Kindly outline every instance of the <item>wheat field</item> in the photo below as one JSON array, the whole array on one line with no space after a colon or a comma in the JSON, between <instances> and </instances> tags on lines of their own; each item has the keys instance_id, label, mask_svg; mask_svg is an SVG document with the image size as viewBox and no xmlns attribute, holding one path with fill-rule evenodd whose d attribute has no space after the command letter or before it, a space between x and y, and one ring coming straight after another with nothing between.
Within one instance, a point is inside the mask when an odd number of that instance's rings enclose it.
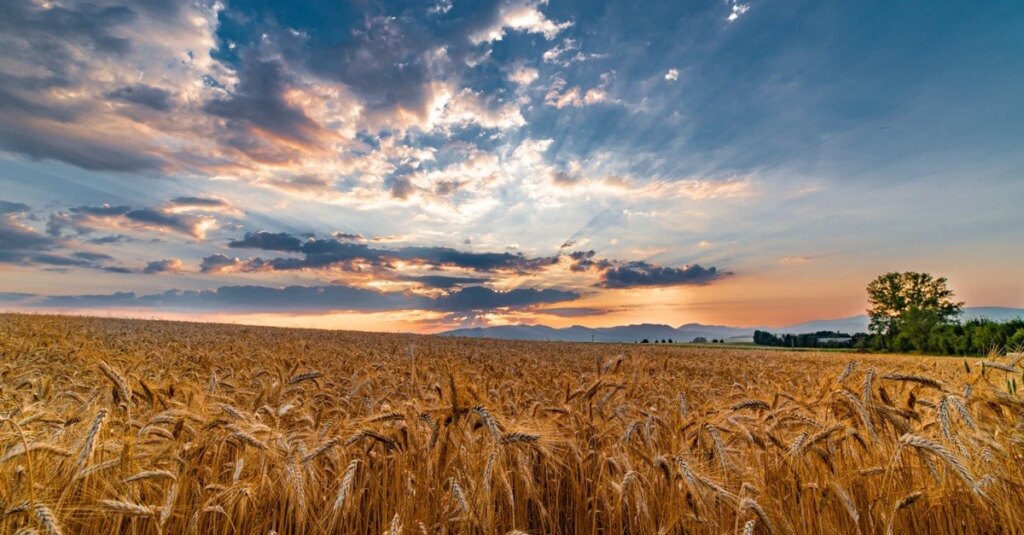
<instances>
[{"instance_id":1,"label":"wheat field","mask_svg":"<svg viewBox=\"0 0 1024 535\"><path fill-rule=\"evenodd\" d=\"M1014 355L977 360L668 346L543 343L54 316L0 315L0 533L111 534L535 533L539 534L640 533L1024 533L1024 399L1015 392L1022 373Z\"/></svg>"}]
</instances>

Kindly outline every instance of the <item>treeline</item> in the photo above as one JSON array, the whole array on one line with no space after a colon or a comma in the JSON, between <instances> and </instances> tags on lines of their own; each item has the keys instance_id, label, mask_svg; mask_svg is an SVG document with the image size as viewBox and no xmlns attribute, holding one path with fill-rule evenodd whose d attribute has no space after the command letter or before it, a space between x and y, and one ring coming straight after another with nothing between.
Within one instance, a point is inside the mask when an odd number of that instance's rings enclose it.
<instances>
[{"instance_id":1,"label":"treeline","mask_svg":"<svg viewBox=\"0 0 1024 535\"><path fill-rule=\"evenodd\" d=\"M1024 351L1024 320L1020 319L1001 322L985 319L973 319L961 323L937 321L933 318L917 318L910 314L898 324L892 325L889 332L877 334L857 333L851 336L845 333L829 331L820 331L813 333L777 335L766 331L755 331L753 340L755 344L767 346L806 348L848 348L879 351L912 352L939 355L982 356L993 350L1004 350L1012 352Z\"/></svg>"},{"instance_id":2,"label":"treeline","mask_svg":"<svg viewBox=\"0 0 1024 535\"><path fill-rule=\"evenodd\" d=\"M949 323L929 321L916 321L912 318L907 318L890 333L871 336L871 348L904 352L916 351L922 353L946 355L984 355L993 350L1020 351L1024 350L1024 320L1020 319L998 322L986 319L974 319L959 323Z\"/></svg>"},{"instance_id":3,"label":"treeline","mask_svg":"<svg viewBox=\"0 0 1024 535\"><path fill-rule=\"evenodd\" d=\"M846 348L857 347L866 348L869 335L865 333L857 333L852 336L846 333L831 331L818 331L813 333L791 334L782 334L778 335L765 331L755 330L753 340L755 344L767 346L810 348Z\"/></svg>"}]
</instances>

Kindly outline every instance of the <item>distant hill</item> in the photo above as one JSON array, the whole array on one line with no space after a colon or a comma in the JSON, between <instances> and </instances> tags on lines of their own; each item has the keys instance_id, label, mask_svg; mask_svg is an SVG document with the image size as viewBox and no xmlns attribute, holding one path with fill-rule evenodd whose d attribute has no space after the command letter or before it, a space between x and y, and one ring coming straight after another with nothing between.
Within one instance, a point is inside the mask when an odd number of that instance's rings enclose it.
<instances>
[{"instance_id":1,"label":"distant hill","mask_svg":"<svg viewBox=\"0 0 1024 535\"><path fill-rule=\"evenodd\" d=\"M439 335L456 337L587 342L621 342L630 343L644 339L653 340L671 339L677 342L689 342L698 337L713 339L724 339L735 342L750 341L754 331L759 329L778 334L787 333L794 334L827 331L852 333L867 332L869 320L865 314L852 317L828 320L817 320L781 327L739 327L690 323L677 327L661 324L639 324L600 328L591 328L578 325L559 329L543 325L514 325L450 330ZM1002 321L1024 317L1024 308L990 307L966 307L961 319L966 320L980 318Z\"/></svg>"}]
</instances>

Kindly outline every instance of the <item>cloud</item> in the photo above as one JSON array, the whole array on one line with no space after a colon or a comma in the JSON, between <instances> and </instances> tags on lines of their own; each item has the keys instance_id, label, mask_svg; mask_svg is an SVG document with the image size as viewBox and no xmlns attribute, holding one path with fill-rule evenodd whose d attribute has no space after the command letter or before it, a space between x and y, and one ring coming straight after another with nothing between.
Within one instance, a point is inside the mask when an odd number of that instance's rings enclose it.
<instances>
[{"instance_id":1,"label":"cloud","mask_svg":"<svg viewBox=\"0 0 1024 535\"><path fill-rule=\"evenodd\" d=\"M252 233L246 233L242 239L229 241L228 246L232 248L244 248L274 251L299 252L302 251L303 241L292 235L285 233L272 233L263 231Z\"/></svg>"},{"instance_id":2,"label":"cloud","mask_svg":"<svg viewBox=\"0 0 1024 535\"><path fill-rule=\"evenodd\" d=\"M111 294L95 294L77 295L49 296L38 302L39 306L47 307L72 308L98 308L128 306L136 305L137 301L134 292L116 292Z\"/></svg>"},{"instance_id":3,"label":"cloud","mask_svg":"<svg viewBox=\"0 0 1024 535\"><path fill-rule=\"evenodd\" d=\"M40 232L22 221L29 216L31 208L25 204L0 200L0 263L16 264L28 266L43 266L43 269L60 270L76 267L105 270L115 272L131 272L127 269L108 265L104 262L114 259L108 254L85 250L68 253L61 251L79 244Z\"/></svg>"},{"instance_id":4,"label":"cloud","mask_svg":"<svg viewBox=\"0 0 1024 535\"><path fill-rule=\"evenodd\" d=\"M543 61L549 63L562 63L564 57L574 51L579 51L579 43L573 39L567 38L562 41L561 44L556 45L542 54ZM563 66L567 66L569 62L564 62Z\"/></svg>"},{"instance_id":5,"label":"cloud","mask_svg":"<svg viewBox=\"0 0 1024 535\"><path fill-rule=\"evenodd\" d=\"M527 86L531 84L539 78L539 74L537 69L523 66L518 66L508 73L508 80L520 86Z\"/></svg>"},{"instance_id":6,"label":"cloud","mask_svg":"<svg viewBox=\"0 0 1024 535\"><path fill-rule=\"evenodd\" d=\"M184 264L179 258L172 258L170 259L165 259L149 262L143 270L143 273L147 274L178 273L184 270Z\"/></svg>"},{"instance_id":7,"label":"cloud","mask_svg":"<svg viewBox=\"0 0 1024 535\"><path fill-rule=\"evenodd\" d=\"M56 254L43 253L30 256L28 261L30 263L62 267L94 267L93 262L84 259L64 256Z\"/></svg>"},{"instance_id":8,"label":"cloud","mask_svg":"<svg viewBox=\"0 0 1024 535\"><path fill-rule=\"evenodd\" d=\"M30 207L22 203L12 202L0 200L0 215L4 216L25 213L30 211Z\"/></svg>"},{"instance_id":9,"label":"cloud","mask_svg":"<svg viewBox=\"0 0 1024 535\"><path fill-rule=\"evenodd\" d=\"M480 277L461 277L437 275L423 275L419 276L411 275L401 275L393 278L393 280L407 282L412 282L425 287L447 290L461 286L484 283L489 281L489 279Z\"/></svg>"},{"instance_id":10,"label":"cloud","mask_svg":"<svg viewBox=\"0 0 1024 535\"><path fill-rule=\"evenodd\" d=\"M110 294L49 296L35 303L42 307L81 308L156 308L170 310L234 311L241 312L271 312L278 311L301 312L408 310L473 311L531 307L535 305L575 300L580 296L576 293L550 289L519 289L508 291L497 291L477 286L464 288L451 294L434 299L402 293L386 293L340 285L324 286L295 286L279 287L257 286L222 286L214 290L193 291L171 290L164 293L138 296L133 292L117 292Z\"/></svg>"},{"instance_id":11,"label":"cloud","mask_svg":"<svg viewBox=\"0 0 1024 535\"><path fill-rule=\"evenodd\" d=\"M219 211L231 211L228 205L220 201L196 198L178 198L164 205L154 208L144 208L134 209L129 206L112 206L108 204L97 206L76 206L65 212L57 212L50 214L46 231L53 236L61 236L67 229L80 234L86 234L97 228L103 228L117 230L132 230L179 234L199 240L204 240L208 232L218 226L218 219L212 215L188 213L194 210Z\"/></svg>"},{"instance_id":12,"label":"cloud","mask_svg":"<svg viewBox=\"0 0 1024 535\"><path fill-rule=\"evenodd\" d=\"M278 176L264 178L259 182L288 193L299 194L317 194L330 190L332 186L332 181L326 178L306 174L308 175L290 176L286 176L282 177Z\"/></svg>"},{"instance_id":13,"label":"cloud","mask_svg":"<svg viewBox=\"0 0 1024 535\"><path fill-rule=\"evenodd\" d=\"M592 269L603 271L608 269L613 266L611 261L603 259L595 258L596 253L593 249L588 251L574 251L568 255L571 261L570 270L576 272L583 272Z\"/></svg>"},{"instance_id":14,"label":"cloud","mask_svg":"<svg viewBox=\"0 0 1024 535\"><path fill-rule=\"evenodd\" d=\"M100 253L85 251L79 251L72 253L74 257L90 261L112 260L114 258L112 256L104 253Z\"/></svg>"},{"instance_id":15,"label":"cloud","mask_svg":"<svg viewBox=\"0 0 1024 535\"><path fill-rule=\"evenodd\" d=\"M160 209L166 212L176 213L197 211L214 212L229 214L235 216L240 216L244 215L244 211L224 200L210 197L183 196L174 198L161 205Z\"/></svg>"},{"instance_id":16,"label":"cloud","mask_svg":"<svg viewBox=\"0 0 1024 535\"><path fill-rule=\"evenodd\" d=\"M203 258L200 264L200 272L212 274L233 272L241 270L244 266L242 262L237 258L232 258L222 254L216 254Z\"/></svg>"},{"instance_id":17,"label":"cloud","mask_svg":"<svg viewBox=\"0 0 1024 535\"><path fill-rule=\"evenodd\" d=\"M451 10L453 6L453 0L438 0L428 11L429 14L444 14Z\"/></svg>"},{"instance_id":18,"label":"cloud","mask_svg":"<svg viewBox=\"0 0 1024 535\"><path fill-rule=\"evenodd\" d=\"M117 234L110 235L87 239L89 243L100 245L104 245L131 242L135 239L125 235ZM55 232L60 233L59 226Z\"/></svg>"},{"instance_id":19,"label":"cloud","mask_svg":"<svg viewBox=\"0 0 1024 535\"><path fill-rule=\"evenodd\" d=\"M586 317L606 314L612 311L609 309L592 307L559 307L557 308L544 308L537 311L539 313L561 317Z\"/></svg>"},{"instance_id":20,"label":"cloud","mask_svg":"<svg viewBox=\"0 0 1024 535\"><path fill-rule=\"evenodd\" d=\"M142 84L138 84L130 86L124 86L107 93L107 97L111 99L142 106L161 112L169 112L172 108L172 100L173 96L172 92L167 90Z\"/></svg>"},{"instance_id":21,"label":"cloud","mask_svg":"<svg viewBox=\"0 0 1024 535\"><path fill-rule=\"evenodd\" d=\"M119 292L103 295L80 295L50 296L38 303L41 307L95 308L155 308L173 310L235 311L244 312L305 311L359 311L413 309L420 305L420 299L402 294L388 294L344 286L298 286L278 287L256 286L222 286L214 290L192 291L171 290L164 293L138 296L133 292Z\"/></svg>"},{"instance_id":22,"label":"cloud","mask_svg":"<svg viewBox=\"0 0 1024 535\"><path fill-rule=\"evenodd\" d=\"M497 104L478 93L466 88L457 93L445 104L443 117L438 123L444 125L477 125L483 128L505 130L525 125L526 121L520 112L518 106L513 103Z\"/></svg>"},{"instance_id":23,"label":"cloud","mask_svg":"<svg viewBox=\"0 0 1024 535\"><path fill-rule=\"evenodd\" d=\"M501 40L504 36L506 29L540 34L549 40L553 39L562 31L572 26L572 21L557 23L548 19L538 8L546 4L547 0L513 0L502 3L496 18L490 24L471 33L469 39L474 44L478 44Z\"/></svg>"},{"instance_id":24,"label":"cloud","mask_svg":"<svg viewBox=\"0 0 1024 535\"><path fill-rule=\"evenodd\" d=\"M512 272L532 272L557 263L556 257L528 257L523 254L461 251L453 248L433 246L410 246L392 249L371 247L364 243L354 243L336 238L313 238L303 241L292 235L285 233L256 232L246 234L242 239L229 242L230 248L251 249L302 253L302 258L288 257L267 259L255 258L243 262L242 271L281 271L307 269L322 269L337 267L358 271L357 263L389 269L397 262L435 268L448 267L467 269L479 272L507 271Z\"/></svg>"},{"instance_id":25,"label":"cloud","mask_svg":"<svg viewBox=\"0 0 1024 535\"><path fill-rule=\"evenodd\" d=\"M609 79L604 77L600 86L588 89L584 91L579 87L567 87L567 81L557 74L553 79L545 96L545 105L561 109L568 107L580 107L593 105L607 101L608 97L605 87Z\"/></svg>"},{"instance_id":26,"label":"cloud","mask_svg":"<svg viewBox=\"0 0 1024 535\"><path fill-rule=\"evenodd\" d=\"M204 105L204 111L225 120L224 126L230 131L249 136L244 138L239 136L232 141L234 147L258 159L262 154L264 143L271 146L276 141L280 141L293 148L318 148L325 131L305 113L304 109L287 101L285 95L294 84L280 61L247 58L238 83L233 92L223 98L212 100Z\"/></svg>"},{"instance_id":27,"label":"cloud","mask_svg":"<svg viewBox=\"0 0 1024 535\"><path fill-rule=\"evenodd\" d=\"M395 250L391 253L396 258L435 267L448 266L464 268L482 272L499 271L526 272L535 271L558 262L556 257L528 257L520 253L468 252L446 247L428 247L406 247Z\"/></svg>"},{"instance_id":28,"label":"cloud","mask_svg":"<svg viewBox=\"0 0 1024 535\"><path fill-rule=\"evenodd\" d=\"M213 2L168 3L107 1L56 4L26 0L11 0L4 3L4 15L0 21L0 49L5 50L0 62L0 147L34 158L61 160L86 169L124 172L168 169L176 165L175 149L163 142L172 137L177 148L189 144L186 128L197 123L169 113L200 97L207 88L198 82L203 76L220 75L224 72L211 58L219 7Z\"/></svg>"},{"instance_id":29,"label":"cloud","mask_svg":"<svg viewBox=\"0 0 1024 535\"><path fill-rule=\"evenodd\" d=\"M737 0L732 0L731 9L730 13L726 20L730 23L734 22L743 15L749 11L751 5L741 3Z\"/></svg>"},{"instance_id":30,"label":"cloud","mask_svg":"<svg viewBox=\"0 0 1024 535\"><path fill-rule=\"evenodd\" d=\"M661 266L643 261L624 261L599 258L594 250L576 251L568 254L570 272L593 272L598 274L599 280L596 286L606 288L626 288L648 286L705 285L731 275L731 272L720 271L714 267L705 268L697 264L678 267Z\"/></svg>"},{"instance_id":31,"label":"cloud","mask_svg":"<svg viewBox=\"0 0 1024 535\"><path fill-rule=\"evenodd\" d=\"M38 255L44 251L48 251L58 245L58 241L52 237L41 233L29 226L24 224L22 220L31 208L23 203L0 201L0 263L19 263L27 261L29 255Z\"/></svg>"},{"instance_id":32,"label":"cloud","mask_svg":"<svg viewBox=\"0 0 1024 535\"><path fill-rule=\"evenodd\" d=\"M677 81L679 78L679 73L678 69L670 68L664 76L664 79L668 81Z\"/></svg>"},{"instance_id":33,"label":"cloud","mask_svg":"<svg viewBox=\"0 0 1024 535\"><path fill-rule=\"evenodd\" d=\"M599 285L606 288L626 288L656 286L694 285L705 285L730 275L730 272L720 272L714 267L705 268L696 264L679 268L658 266L641 261L634 261L607 269L602 275L602 279Z\"/></svg>"},{"instance_id":34,"label":"cloud","mask_svg":"<svg viewBox=\"0 0 1024 535\"><path fill-rule=\"evenodd\" d=\"M437 309L447 311L468 311L491 310L502 308L521 308L535 305L577 300L581 295L575 292L550 289L518 289L507 291L496 291L482 286L474 286L461 289L449 295L438 298L434 304Z\"/></svg>"},{"instance_id":35,"label":"cloud","mask_svg":"<svg viewBox=\"0 0 1024 535\"><path fill-rule=\"evenodd\" d=\"M593 88L588 90L584 95L583 104L586 105L591 105L606 101L607 99L607 93L603 89L597 88Z\"/></svg>"},{"instance_id":36,"label":"cloud","mask_svg":"<svg viewBox=\"0 0 1024 535\"><path fill-rule=\"evenodd\" d=\"M608 54L596 53L585 53L580 50L581 47L579 42L570 38L565 38L561 43L549 49L542 54L542 60L546 63L551 63L559 66L563 68L568 68L575 63L606 58Z\"/></svg>"},{"instance_id":37,"label":"cloud","mask_svg":"<svg viewBox=\"0 0 1024 535\"><path fill-rule=\"evenodd\" d=\"M34 294L29 293L11 292L0 292L0 303L15 303L28 300L36 296Z\"/></svg>"},{"instance_id":38,"label":"cloud","mask_svg":"<svg viewBox=\"0 0 1024 535\"><path fill-rule=\"evenodd\" d=\"M481 61L487 44L513 30L553 38L573 23L550 21L542 12L545 1L507 1L475 6L472 15L446 20L442 28L410 13L387 17L371 6L356 6L357 16L341 42L279 25L273 18L247 12L247 8L206 0L159 9L154 6L117 0L65 5L13 0L2 24L0 43L8 53L0 61L0 147L35 158L62 160L86 169L123 172L181 173L237 180L276 189L292 196L371 208L414 203L422 198L398 169L417 171L437 150L419 144L422 135L448 137L479 128L503 132L526 126L521 101L489 88L466 84L466 71ZM162 212L212 211L242 216L229 206L193 205L192 209L167 204L153 208ZM222 47L218 25L242 24L237 47ZM603 91L583 92L578 97L582 104L604 100ZM516 77L521 83L539 75L524 68ZM154 226L181 233L182 227L166 222ZM486 196L486 192L473 192L466 205ZM201 239L206 232L195 226L188 234ZM433 15L445 15L447 5L441 2Z\"/></svg>"},{"instance_id":39,"label":"cloud","mask_svg":"<svg viewBox=\"0 0 1024 535\"><path fill-rule=\"evenodd\" d=\"M217 221L211 217L169 213L156 209L145 208L128 210L122 215L130 227L165 232L174 232L193 237L200 240L205 239L207 230L216 227Z\"/></svg>"}]
</instances>

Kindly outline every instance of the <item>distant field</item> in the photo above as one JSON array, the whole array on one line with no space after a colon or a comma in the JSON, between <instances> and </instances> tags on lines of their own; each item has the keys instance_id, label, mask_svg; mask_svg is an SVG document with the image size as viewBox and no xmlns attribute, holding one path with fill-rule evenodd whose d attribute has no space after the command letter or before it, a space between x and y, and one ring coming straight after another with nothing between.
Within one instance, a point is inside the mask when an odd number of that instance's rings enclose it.
<instances>
[{"instance_id":1,"label":"distant field","mask_svg":"<svg viewBox=\"0 0 1024 535\"><path fill-rule=\"evenodd\" d=\"M1023 382L1019 365L1004 356L987 365L955 359L676 345L544 343L68 317L0 315L0 533L172 534L471 533L617 534L624 533L1024 533L1024 399L1013 385Z\"/></svg>"}]
</instances>

